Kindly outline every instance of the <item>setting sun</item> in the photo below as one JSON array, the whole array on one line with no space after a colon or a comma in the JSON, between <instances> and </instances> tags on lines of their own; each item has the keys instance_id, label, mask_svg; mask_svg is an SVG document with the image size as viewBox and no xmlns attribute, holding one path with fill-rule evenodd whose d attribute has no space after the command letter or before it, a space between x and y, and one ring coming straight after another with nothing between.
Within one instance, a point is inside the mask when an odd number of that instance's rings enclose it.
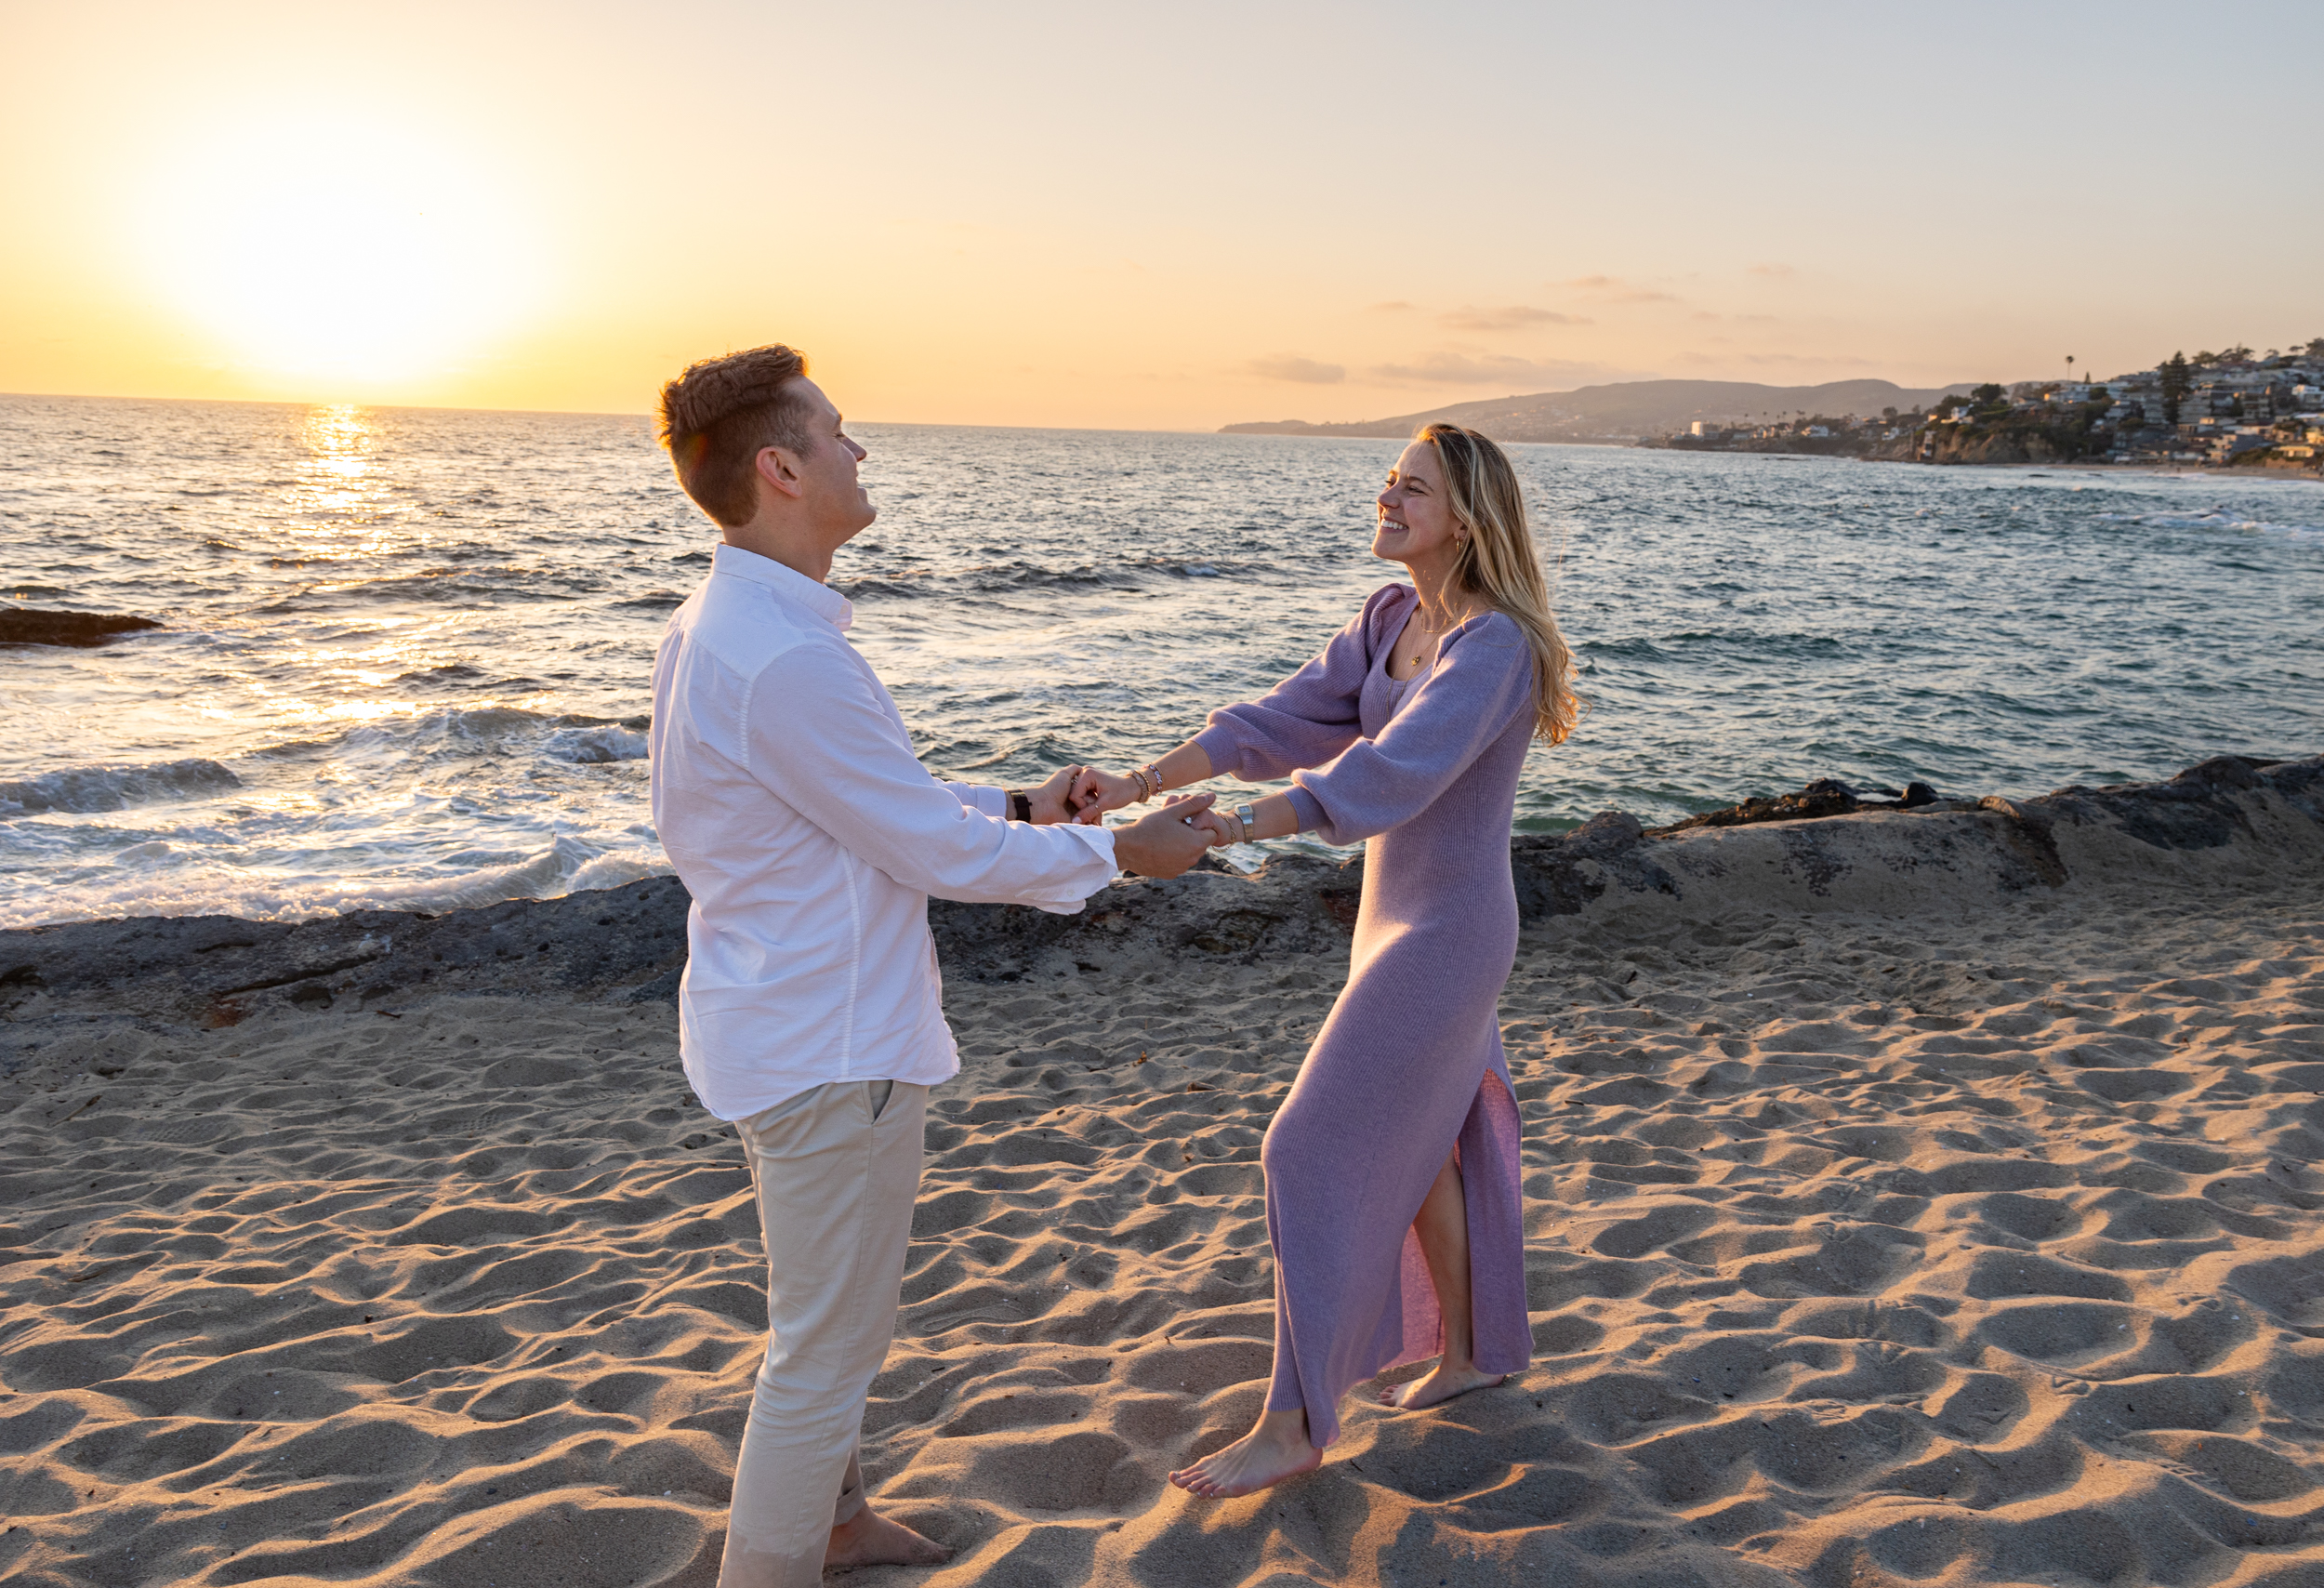
<instances>
[{"instance_id":1,"label":"setting sun","mask_svg":"<svg viewBox=\"0 0 2324 1588\"><path fill-rule=\"evenodd\" d=\"M524 308L532 252L508 201L476 162L403 129L347 116L284 115L244 122L177 149L157 175L145 255L168 298L215 340L223 358L246 369L324 380L393 381L444 375L506 331Z\"/></svg>"}]
</instances>

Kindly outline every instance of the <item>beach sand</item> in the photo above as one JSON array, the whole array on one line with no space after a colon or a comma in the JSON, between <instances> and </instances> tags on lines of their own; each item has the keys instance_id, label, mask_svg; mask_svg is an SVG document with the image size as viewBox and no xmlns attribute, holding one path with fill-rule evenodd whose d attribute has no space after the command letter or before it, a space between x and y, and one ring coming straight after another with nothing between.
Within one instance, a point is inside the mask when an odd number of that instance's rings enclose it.
<instances>
[{"instance_id":1,"label":"beach sand","mask_svg":"<svg viewBox=\"0 0 2324 1588\"><path fill-rule=\"evenodd\" d=\"M878 1502L956 1550L948 1568L855 1573L859 1585L1907 1583L2324 1585L2324 836L2315 761L2304 772L1913 815L1892 812L1639 840L1616 822L1531 851L1526 935L1502 1009L1522 1108L1534 1367L1518 1380L1421 1414L1358 1405L1322 1471L1243 1501L1194 1501L1162 1476L1241 1432L1262 1396L1273 1318L1258 1148L1344 970L1349 880L1313 861L1114 889L1083 918L939 912L963 1072L937 1092L896 1343L871 1393L863 1455ZM764 1316L756 1217L734 1135L690 1103L667 994L675 884L442 918L350 917L305 928L152 921L0 934L0 1581L18 1583L709 1584Z\"/></svg>"}]
</instances>

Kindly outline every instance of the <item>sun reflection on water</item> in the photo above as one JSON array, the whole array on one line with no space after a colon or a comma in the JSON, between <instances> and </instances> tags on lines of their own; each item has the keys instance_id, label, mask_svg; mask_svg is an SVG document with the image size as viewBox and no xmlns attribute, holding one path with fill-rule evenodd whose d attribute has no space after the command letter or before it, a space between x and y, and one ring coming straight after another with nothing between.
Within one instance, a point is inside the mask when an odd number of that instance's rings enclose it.
<instances>
[{"instance_id":1,"label":"sun reflection on water","mask_svg":"<svg viewBox=\"0 0 2324 1588\"><path fill-rule=\"evenodd\" d=\"M382 440L377 417L355 404L330 404L308 409L297 438L307 450L297 475L282 494L293 522L294 544L285 549L299 562L330 562L385 554L407 549L415 542L399 529L402 515L394 507L393 493L378 464Z\"/></svg>"}]
</instances>

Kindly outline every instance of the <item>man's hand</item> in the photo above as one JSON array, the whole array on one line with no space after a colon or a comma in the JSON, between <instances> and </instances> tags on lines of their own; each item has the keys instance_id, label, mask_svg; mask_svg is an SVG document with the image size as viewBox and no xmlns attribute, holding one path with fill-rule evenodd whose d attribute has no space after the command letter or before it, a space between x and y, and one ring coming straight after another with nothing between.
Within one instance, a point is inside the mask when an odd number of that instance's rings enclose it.
<instances>
[{"instance_id":1,"label":"man's hand","mask_svg":"<svg viewBox=\"0 0 2324 1588\"><path fill-rule=\"evenodd\" d=\"M1216 834L1211 827L1198 825L1216 797L1205 792L1174 802L1115 831L1116 858L1124 867L1142 875L1165 879L1178 876L1192 866L1212 843Z\"/></svg>"},{"instance_id":2,"label":"man's hand","mask_svg":"<svg viewBox=\"0 0 2324 1588\"><path fill-rule=\"evenodd\" d=\"M1207 840L1211 847L1223 847L1237 840L1238 828L1229 819L1227 815L1214 808L1186 818L1197 831L1207 834ZM1168 811L1180 804L1186 797L1173 795L1164 808Z\"/></svg>"},{"instance_id":3,"label":"man's hand","mask_svg":"<svg viewBox=\"0 0 2324 1588\"><path fill-rule=\"evenodd\" d=\"M1069 801L1076 813L1075 819L1086 825L1097 825L1105 813L1124 807L1138 801L1141 787L1138 780L1126 774L1116 775L1092 768L1083 768L1073 786Z\"/></svg>"},{"instance_id":4,"label":"man's hand","mask_svg":"<svg viewBox=\"0 0 2324 1588\"><path fill-rule=\"evenodd\" d=\"M1049 825L1074 819L1076 814L1072 796L1077 781L1087 775L1087 768L1076 765L1060 769L1037 787L1026 789L1030 821L1035 825Z\"/></svg>"}]
</instances>

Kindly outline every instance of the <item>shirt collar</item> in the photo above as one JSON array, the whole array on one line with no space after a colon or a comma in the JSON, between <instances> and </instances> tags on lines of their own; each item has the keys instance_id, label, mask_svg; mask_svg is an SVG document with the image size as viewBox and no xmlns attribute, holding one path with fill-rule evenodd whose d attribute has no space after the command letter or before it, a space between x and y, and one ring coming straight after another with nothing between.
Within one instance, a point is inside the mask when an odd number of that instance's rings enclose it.
<instances>
[{"instance_id":1,"label":"shirt collar","mask_svg":"<svg viewBox=\"0 0 2324 1588\"><path fill-rule=\"evenodd\" d=\"M782 563L733 545L721 543L714 549L713 576L725 576L758 583L843 631L852 626L852 603L841 594Z\"/></svg>"}]
</instances>

